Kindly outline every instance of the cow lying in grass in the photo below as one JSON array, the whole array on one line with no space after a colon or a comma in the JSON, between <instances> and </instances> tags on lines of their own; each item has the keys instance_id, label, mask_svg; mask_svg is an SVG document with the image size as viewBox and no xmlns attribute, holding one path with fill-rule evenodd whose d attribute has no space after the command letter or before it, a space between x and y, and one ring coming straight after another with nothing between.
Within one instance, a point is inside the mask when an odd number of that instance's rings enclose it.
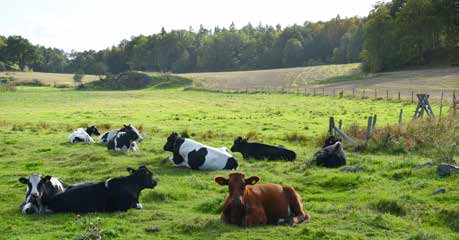
<instances>
[{"instance_id":1,"label":"cow lying in grass","mask_svg":"<svg viewBox=\"0 0 459 240\"><path fill-rule=\"evenodd\" d=\"M336 168L341 166L346 165L346 157L342 146L341 139L331 136L325 142L322 149L314 154L312 162L319 166L323 166L329 168Z\"/></svg>"},{"instance_id":2,"label":"cow lying in grass","mask_svg":"<svg viewBox=\"0 0 459 240\"><path fill-rule=\"evenodd\" d=\"M63 182L59 179L49 176L43 176L39 174L32 174L28 179L23 177L19 178L20 183L27 184L26 195L25 201L21 205L20 207L23 214L41 213L45 213L45 206L41 203L45 200L53 196L66 190L69 186Z\"/></svg>"},{"instance_id":3,"label":"cow lying in grass","mask_svg":"<svg viewBox=\"0 0 459 240\"><path fill-rule=\"evenodd\" d=\"M126 129L126 125L124 125L123 128L112 130L106 132L102 134L99 140L99 143L106 143L106 144L115 138L119 131L120 132L126 132L127 128Z\"/></svg>"},{"instance_id":4,"label":"cow lying in grass","mask_svg":"<svg viewBox=\"0 0 459 240\"><path fill-rule=\"evenodd\" d=\"M287 223L294 225L306 221L310 219L309 215L305 214L303 210L300 198L295 190L289 186L283 186L276 184L255 184L261 179L255 175L246 179L244 175L240 173L230 173L229 179L219 176L215 178L215 182L222 186L229 186L229 195L225 201L222 211L222 218L225 223L229 224L233 224L241 226L249 226L271 224L278 224Z\"/></svg>"},{"instance_id":5,"label":"cow lying in grass","mask_svg":"<svg viewBox=\"0 0 459 240\"><path fill-rule=\"evenodd\" d=\"M229 152L226 147L216 148L204 145L200 143L190 139L180 137L177 133L173 132L167 139L167 141L163 148L165 151L169 151L173 153L173 156L169 159L178 167L190 168L196 170L216 170L229 169L227 170L237 169L238 165L237 161Z\"/></svg>"},{"instance_id":6,"label":"cow lying in grass","mask_svg":"<svg viewBox=\"0 0 459 240\"><path fill-rule=\"evenodd\" d=\"M143 139L138 130L130 124L128 125L123 125L125 126L113 136L113 138L108 141L108 143L107 147L109 150L122 151L137 151L137 147L136 142L141 142Z\"/></svg>"},{"instance_id":7,"label":"cow lying in grass","mask_svg":"<svg viewBox=\"0 0 459 240\"><path fill-rule=\"evenodd\" d=\"M91 136L94 135L99 136L100 134L98 130L95 126L90 126L92 127L83 128L79 128L69 135L68 140L69 143L73 144L81 142L95 143Z\"/></svg>"},{"instance_id":8,"label":"cow lying in grass","mask_svg":"<svg viewBox=\"0 0 459 240\"><path fill-rule=\"evenodd\" d=\"M73 186L64 192L57 194L50 198L46 199L43 203L50 212L77 212L81 213L90 212L103 212L126 211L131 208L141 209L142 207L139 201L139 196L142 190L146 188L154 188L157 184L150 170L143 165L136 170L131 168L126 168L130 174L129 176L108 179L102 182L91 182L78 184Z\"/></svg>"},{"instance_id":9,"label":"cow lying in grass","mask_svg":"<svg viewBox=\"0 0 459 240\"><path fill-rule=\"evenodd\" d=\"M243 139L242 137L239 137L234 140L234 143L230 150L233 152L241 152L244 159L249 159L251 158L259 160L265 159L272 160L283 160L294 161L296 158L296 153L292 151L282 147L278 147L265 144L261 143L253 142L249 143L247 139Z\"/></svg>"}]
</instances>

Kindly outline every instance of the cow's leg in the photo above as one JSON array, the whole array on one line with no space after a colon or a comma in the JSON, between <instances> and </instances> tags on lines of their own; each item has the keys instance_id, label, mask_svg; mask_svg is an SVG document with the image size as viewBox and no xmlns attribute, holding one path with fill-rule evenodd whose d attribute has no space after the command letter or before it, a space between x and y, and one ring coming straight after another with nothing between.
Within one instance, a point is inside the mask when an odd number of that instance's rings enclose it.
<instances>
[{"instance_id":1,"label":"cow's leg","mask_svg":"<svg viewBox=\"0 0 459 240\"><path fill-rule=\"evenodd\" d=\"M295 225L302 222L307 221L305 222L309 221L310 217L310 216L303 211L303 207L299 196L293 187L288 186L284 186L283 189L289 201L289 205L291 209L292 212L291 225Z\"/></svg>"},{"instance_id":2,"label":"cow's leg","mask_svg":"<svg viewBox=\"0 0 459 240\"><path fill-rule=\"evenodd\" d=\"M268 223L268 219L265 212L263 208L252 208L249 210L250 214L246 216L245 217L243 221L243 225L247 227L259 225L265 225Z\"/></svg>"}]
</instances>

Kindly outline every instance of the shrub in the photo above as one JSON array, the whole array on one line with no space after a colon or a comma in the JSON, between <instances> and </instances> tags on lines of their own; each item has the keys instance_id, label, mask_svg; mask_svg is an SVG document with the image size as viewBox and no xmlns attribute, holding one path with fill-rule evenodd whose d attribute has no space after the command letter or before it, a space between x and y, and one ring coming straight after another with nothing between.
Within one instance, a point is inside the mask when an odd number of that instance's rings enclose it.
<instances>
[{"instance_id":1,"label":"shrub","mask_svg":"<svg viewBox=\"0 0 459 240\"><path fill-rule=\"evenodd\" d=\"M73 77L74 82L76 85L80 85L82 82L83 77L84 79L84 72L80 71L79 71L75 73Z\"/></svg>"},{"instance_id":2,"label":"shrub","mask_svg":"<svg viewBox=\"0 0 459 240\"><path fill-rule=\"evenodd\" d=\"M103 80L96 81L82 85L76 89L83 90L129 90L140 89L148 87L152 82L152 78L148 75L143 73L137 72L126 72L116 75L107 75Z\"/></svg>"}]
</instances>

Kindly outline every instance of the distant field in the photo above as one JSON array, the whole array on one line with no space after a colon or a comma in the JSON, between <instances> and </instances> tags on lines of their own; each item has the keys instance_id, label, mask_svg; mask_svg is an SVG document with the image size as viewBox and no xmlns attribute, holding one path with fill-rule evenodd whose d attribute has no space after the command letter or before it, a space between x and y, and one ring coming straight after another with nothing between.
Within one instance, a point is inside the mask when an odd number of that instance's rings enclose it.
<instances>
[{"instance_id":1,"label":"distant field","mask_svg":"<svg viewBox=\"0 0 459 240\"><path fill-rule=\"evenodd\" d=\"M459 67L418 70L410 70L390 72L366 75L361 72L359 68L359 64L345 64L343 65L332 65L309 67L237 72L195 73L181 74L181 76L193 79L196 86L205 88L230 90L261 89L280 90L299 91L304 92L305 89L311 93L315 87L318 94L322 94L322 87L326 95L331 95L335 88L336 93L343 90L345 95L352 95L352 89L356 88L356 97L362 97L365 88L367 97L374 97L374 89L377 89L376 96L386 98L387 90L389 97L393 99L398 98L399 91L402 99L411 99L411 92L418 93L428 92L434 100L439 100L442 92L444 92L444 99L450 101L453 90L459 90Z\"/></svg>"},{"instance_id":2,"label":"distant field","mask_svg":"<svg viewBox=\"0 0 459 240\"><path fill-rule=\"evenodd\" d=\"M360 72L359 67L360 64L344 64L342 65L329 65L309 67L289 68L252 71L222 72L194 73L180 74L181 76L193 79L196 84L212 88L228 88L230 89L262 87L304 87L315 83L321 80L344 75L352 75Z\"/></svg>"},{"instance_id":3,"label":"distant field","mask_svg":"<svg viewBox=\"0 0 459 240\"><path fill-rule=\"evenodd\" d=\"M6 76L10 76L15 78L19 82L30 82L36 79L44 84L48 85L59 84L65 84L72 85L74 84L73 79L73 74L50 73L34 72L0 72L0 77ZM90 82L99 79L98 76L92 75L85 75L83 79L83 83Z\"/></svg>"}]
</instances>

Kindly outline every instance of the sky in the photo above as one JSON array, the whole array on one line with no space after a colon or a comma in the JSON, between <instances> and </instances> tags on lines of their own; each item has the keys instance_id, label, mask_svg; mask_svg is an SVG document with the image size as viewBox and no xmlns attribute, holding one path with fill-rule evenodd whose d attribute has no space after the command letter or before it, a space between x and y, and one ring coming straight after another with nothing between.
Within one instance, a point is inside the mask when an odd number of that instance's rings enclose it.
<instances>
[{"instance_id":1,"label":"sky","mask_svg":"<svg viewBox=\"0 0 459 240\"><path fill-rule=\"evenodd\" d=\"M198 30L201 23L205 28L212 29L216 26L228 27L233 21L238 29L250 22L254 25L262 24L287 26L295 24L302 24L306 21L314 22L329 20L339 14L341 18L355 16L366 17L377 0L280 0L276 1L262 0L168 0L164 1L144 0L11 0L0 0L0 35L6 36L15 35L20 35L28 39L34 44L38 44L48 47L54 47L68 51L75 50L80 51L92 49L99 50L116 45L121 41L141 34L146 35L157 33L164 27L166 31L191 28Z\"/></svg>"}]
</instances>

